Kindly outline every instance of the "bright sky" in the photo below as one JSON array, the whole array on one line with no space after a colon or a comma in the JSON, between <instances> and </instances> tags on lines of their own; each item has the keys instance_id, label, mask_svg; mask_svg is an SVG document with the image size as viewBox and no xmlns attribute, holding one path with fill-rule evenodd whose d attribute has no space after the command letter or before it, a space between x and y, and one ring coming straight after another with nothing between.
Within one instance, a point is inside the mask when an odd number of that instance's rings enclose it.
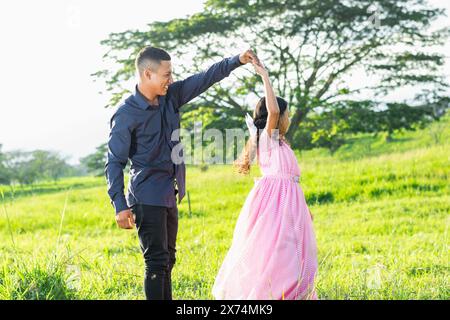
<instances>
[{"instance_id":1,"label":"bright sky","mask_svg":"<svg viewBox=\"0 0 450 320\"><path fill-rule=\"evenodd\" d=\"M125 1L109 0L82 1L66 0L17 0L0 2L0 28L2 44L0 54L0 87L2 99L0 105L0 143L5 151L16 149L28 150L41 149L59 151L64 155L71 156L70 163L77 163L79 158L95 151L95 147L108 140L108 123L114 108L105 109L108 98L97 94L102 88L89 76L100 69L105 48L98 43L107 37L109 33L142 28L152 21L165 21L186 16L202 10L204 1L196 0L171 0L157 1L129 0Z\"/></svg>"},{"instance_id":2,"label":"bright sky","mask_svg":"<svg viewBox=\"0 0 450 320\"><path fill-rule=\"evenodd\" d=\"M130 29L142 29L149 23L156 21L165 21L175 18L182 18L202 10L204 0L171 0L157 1L129 0L125 1L109 0L82 1L78 0L18 0L0 2L0 33L2 44L0 54L0 86L1 90L0 117L0 144L3 144L3 152L16 149L27 150L41 149L58 151L62 154L70 157L69 162L77 163L79 158L95 151L95 147L108 140L108 122L114 110L103 108L108 99L98 93L102 88L91 80L90 74L101 69L101 58L106 50L98 44L112 32L120 32ZM430 0L431 4L446 8L450 13L450 0ZM449 24L448 18L444 18L437 24L442 25ZM450 76L450 64L448 60L445 73ZM450 52L450 43L441 52Z\"/></svg>"}]
</instances>

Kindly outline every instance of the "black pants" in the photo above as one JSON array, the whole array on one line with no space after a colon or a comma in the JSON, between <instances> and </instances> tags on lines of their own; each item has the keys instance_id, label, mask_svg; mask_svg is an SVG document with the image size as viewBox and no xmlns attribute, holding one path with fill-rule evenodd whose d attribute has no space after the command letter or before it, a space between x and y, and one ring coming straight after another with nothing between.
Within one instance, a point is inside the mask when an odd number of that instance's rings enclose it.
<instances>
[{"instance_id":1,"label":"black pants","mask_svg":"<svg viewBox=\"0 0 450 320\"><path fill-rule=\"evenodd\" d=\"M171 272L176 260L175 256L176 250L176 239L178 227L178 212L177 207L170 208L164 207L137 204L132 208L132 212L136 215L136 225L138 233L140 245L145 261L145 268L144 287L147 300L172 300Z\"/></svg>"}]
</instances>

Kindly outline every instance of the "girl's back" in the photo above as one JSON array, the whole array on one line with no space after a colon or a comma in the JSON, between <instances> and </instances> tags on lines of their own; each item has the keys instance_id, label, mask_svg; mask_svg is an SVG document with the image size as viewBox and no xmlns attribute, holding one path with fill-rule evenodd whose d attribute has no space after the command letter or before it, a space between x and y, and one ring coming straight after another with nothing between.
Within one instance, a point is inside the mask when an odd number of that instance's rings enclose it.
<instances>
[{"instance_id":1,"label":"girl's back","mask_svg":"<svg viewBox=\"0 0 450 320\"><path fill-rule=\"evenodd\" d=\"M262 133L259 139L258 160L263 175L256 182L249 194L242 209L235 227L232 245L217 276L213 291L214 296L218 299L313 299L317 298L314 288L314 280L317 270L317 253L315 236L309 211L302 191L298 182L300 172L293 150L285 143L269 137L267 133Z\"/></svg>"}]
</instances>

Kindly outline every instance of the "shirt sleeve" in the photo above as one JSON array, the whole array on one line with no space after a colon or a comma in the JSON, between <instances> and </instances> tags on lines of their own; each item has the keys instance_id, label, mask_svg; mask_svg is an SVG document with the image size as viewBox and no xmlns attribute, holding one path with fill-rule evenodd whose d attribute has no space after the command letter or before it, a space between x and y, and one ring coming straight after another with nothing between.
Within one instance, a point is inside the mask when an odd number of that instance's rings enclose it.
<instances>
[{"instance_id":1,"label":"shirt sleeve","mask_svg":"<svg viewBox=\"0 0 450 320\"><path fill-rule=\"evenodd\" d=\"M175 82L171 85L176 102L176 109L187 103L208 89L209 87L227 77L233 70L242 65L239 59L239 55L233 56L235 57L226 58L221 61L214 64L206 70L191 76L183 80Z\"/></svg>"},{"instance_id":2,"label":"shirt sleeve","mask_svg":"<svg viewBox=\"0 0 450 320\"><path fill-rule=\"evenodd\" d=\"M124 195L124 178L123 171L127 163L128 159L131 141L131 132L132 132L130 120L124 113L116 113L111 119L111 129L108 144L108 149L107 160L105 166L105 171L108 187L108 194L115 209L116 214L129 208Z\"/></svg>"}]
</instances>

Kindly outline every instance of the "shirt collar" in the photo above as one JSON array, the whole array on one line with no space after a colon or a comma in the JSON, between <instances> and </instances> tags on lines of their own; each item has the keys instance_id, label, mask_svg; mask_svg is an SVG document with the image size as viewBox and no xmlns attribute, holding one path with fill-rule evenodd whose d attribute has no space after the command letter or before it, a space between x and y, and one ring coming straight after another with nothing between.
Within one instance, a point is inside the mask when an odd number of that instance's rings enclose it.
<instances>
[{"instance_id":1,"label":"shirt collar","mask_svg":"<svg viewBox=\"0 0 450 320\"><path fill-rule=\"evenodd\" d=\"M135 92L133 96L139 108L146 110L150 105L147 100L143 95L138 89L138 87L136 84L135 88ZM158 98L159 100L159 97Z\"/></svg>"}]
</instances>

